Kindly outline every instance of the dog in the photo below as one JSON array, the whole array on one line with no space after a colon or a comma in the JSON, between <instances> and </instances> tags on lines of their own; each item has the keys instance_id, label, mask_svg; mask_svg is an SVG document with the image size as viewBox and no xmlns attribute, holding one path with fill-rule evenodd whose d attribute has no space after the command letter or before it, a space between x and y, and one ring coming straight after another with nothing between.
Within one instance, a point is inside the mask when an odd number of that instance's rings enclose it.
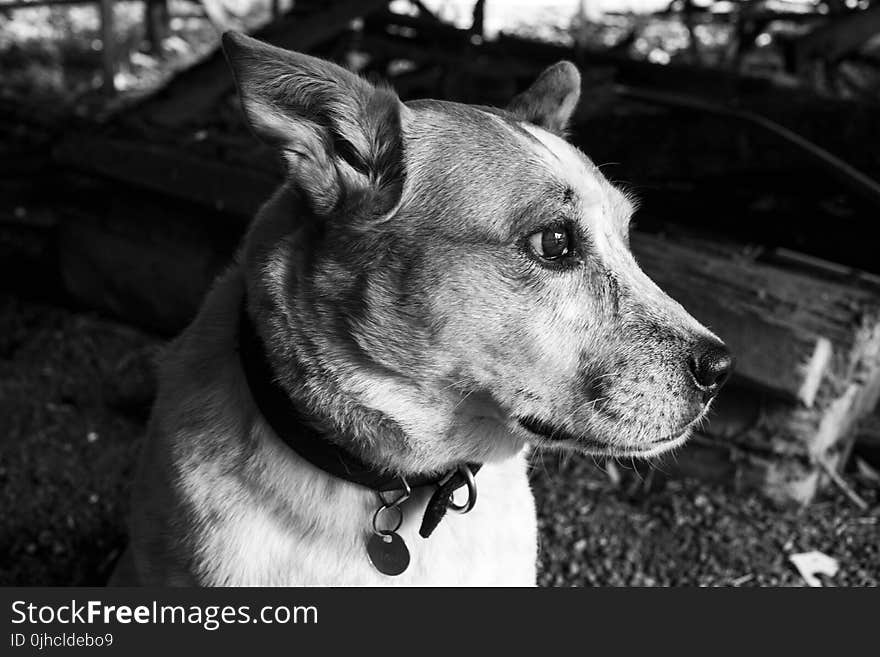
<instances>
[{"instance_id":1,"label":"dog","mask_svg":"<svg viewBox=\"0 0 880 657\"><path fill-rule=\"evenodd\" d=\"M389 87L377 86L334 64L228 32L222 39L247 121L257 136L278 148L286 168L286 181L257 213L231 268L215 282L192 325L167 348L159 368L159 390L132 494L131 544L115 582L160 585L535 585L538 524L528 478L527 449L555 449L600 456L649 457L682 446L729 375L734 361L722 342L657 287L639 268L627 245L634 200L606 180L596 165L564 138L581 93L580 74L569 61L552 65L504 109L426 100L403 103ZM443 516L447 508L470 513Z\"/></svg>"}]
</instances>

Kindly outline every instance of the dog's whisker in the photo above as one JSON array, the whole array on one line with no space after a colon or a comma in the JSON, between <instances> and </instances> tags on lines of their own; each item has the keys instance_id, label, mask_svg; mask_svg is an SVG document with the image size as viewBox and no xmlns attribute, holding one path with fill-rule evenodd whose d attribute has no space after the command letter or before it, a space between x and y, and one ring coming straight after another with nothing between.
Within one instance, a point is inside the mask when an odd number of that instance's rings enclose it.
<instances>
[{"instance_id":1,"label":"dog's whisker","mask_svg":"<svg viewBox=\"0 0 880 657\"><path fill-rule=\"evenodd\" d=\"M633 471L639 480L640 482L644 482L644 478L637 466L634 456L630 456Z\"/></svg>"},{"instance_id":2,"label":"dog's whisker","mask_svg":"<svg viewBox=\"0 0 880 657\"><path fill-rule=\"evenodd\" d=\"M460 385L468 382L470 380L466 378L467 379L462 379L458 381L455 381L444 387L440 388L439 392L443 392L450 389Z\"/></svg>"},{"instance_id":3,"label":"dog's whisker","mask_svg":"<svg viewBox=\"0 0 880 657\"><path fill-rule=\"evenodd\" d=\"M599 397L584 404L584 407L592 407L600 404L606 401L608 401L609 397Z\"/></svg>"},{"instance_id":4,"label":"dog's whisker","mask_svg":"<svg viewBox=\"0 0 880 657\"><path fill-rule=\"evenodd\" d=\"M452 410L453 410L453 412L458 409L460 405L466 401L471 395L475 391L471 390L464 395L462 397L455 405Z\"/></svg>"}]
</instances>

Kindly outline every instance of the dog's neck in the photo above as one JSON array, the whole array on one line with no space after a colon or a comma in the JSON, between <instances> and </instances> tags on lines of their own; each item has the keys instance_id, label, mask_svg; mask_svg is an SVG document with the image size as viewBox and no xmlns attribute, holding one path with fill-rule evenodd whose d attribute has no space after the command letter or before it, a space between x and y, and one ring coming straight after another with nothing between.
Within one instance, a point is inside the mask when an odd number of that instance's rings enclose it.
<instances>
[{"instance_id":1,"label":"dog's neck","mask_svg":"<svg viewBox=\"0 0 880 657\"><path fill-rule=\"evenodd\" d=\"M301 219L309 213L292 190L282 187L262 209L248 235L241 258L245 278L248 308L258 334L266 346L266 354L277 380L303 415L331 441L380 470L408 474L448 470L449 463L427 463L412 451L411 441L402 427L386 413L363 403L359 390L377 384L369 379L382 376L356 349L340 327L321 319L324 301L308 290L304 267L309 254L303 251L303 245L311 243L304 232L309 230L309 222ZM263 273L268 271L274 272L269 280Z\"/></svg>"},{"instance_id":2,"label":"dog's neck","mask_svg":"<svg viewBox=\"0 0 880 657\"><path fill-rule=\"evenodd\" d=\"M479 392L460 393L447 386L420 385L410 377L377 363L352 337L348 321L339 306L350 302L361 282L357 262L337 276L331 287L318 287L310 268L316 236L308 232L321 229L308 217L308 211L293 192L283 188L261 209L247 238L241 258L248 297L248 307L278 380L298 407L333 440L365 462L399 474L443 473L460 464L495 461L512 456L524 447L492 412L492 402Z\"/></svg>"},{"instance_id":3,"label":"dog's neck","mask_svg":"<svg viewBox=\"0 0 880 657\"><path fill-rule=\"evenodd\" d=\"M285 348L279 350L277 337L280 333L278 323L256 319L257 330L265 346L270 339L275 346L267 348L266 355L275 378L306 422L320 432L324 438L378 471L412 475L423 470L418 463L407 463L399 457L408 453L406 435L396 423L382 412L362 405L340 382L341 372L335 367L325 365L322 358L315 358L314 344L298 342L290 337L292 333L302 337L301 326L286 326Z\"/></svg>"}]
</instances>

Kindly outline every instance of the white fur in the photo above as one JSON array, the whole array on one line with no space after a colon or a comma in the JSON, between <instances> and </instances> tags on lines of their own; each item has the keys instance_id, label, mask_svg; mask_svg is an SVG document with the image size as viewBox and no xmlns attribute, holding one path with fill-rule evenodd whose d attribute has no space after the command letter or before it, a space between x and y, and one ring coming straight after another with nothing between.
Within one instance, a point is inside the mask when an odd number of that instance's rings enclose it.
<instances>
[{"instance_id":1,"label":"white fur","mask_svg":"<svg viewBox=\"0 0 880 657\"><path fill-rule=\"evenodd\" d=\"M163 393L182 409L197 405L218 404L209 426L192 425L187 414L158 419L156 424L173 433L180 477L177 495L194 516L187 519L185 530L194 558L189 574L198 584L260 586L330 585L353 586L408 585L433 586L460 585L534 585L536 576L537 529L534 502L529 485L524 450L503 462L486 464L477 475L478 502L466 516L450 512L428 539L420 538L418 530L431 489L416 489L411 499L403 505L405 522L399 531L411 552L411 565L401 576L391 577L378 572L369 561L366 550L372 516L379 503L375 492L335 478L305 461L279 440L256 412L247 392L234 342L242 287L239 271L233 271L218 282L183 339L173 344L165 358ZM166 550L150 548L156 524L135 518L133 531L137 580L154 585L176 580L168 574ZM195 444L242 443L243 436L228 434L234 418L252 418L247 430L258 446L245 462L231 466L223 457L209 458ZM216 359L221 353L223 362L213 363L212 391L200 390L186 373L192 371L194 359ZM164 486L141 467L147 489L139 492L140 498L161 499L162 491L149 489L151 485ZM145 450L163 449L162 440L149 442ZM164 504L160 512L173 515L173 509Z\"/></svg>"}]
</instances>

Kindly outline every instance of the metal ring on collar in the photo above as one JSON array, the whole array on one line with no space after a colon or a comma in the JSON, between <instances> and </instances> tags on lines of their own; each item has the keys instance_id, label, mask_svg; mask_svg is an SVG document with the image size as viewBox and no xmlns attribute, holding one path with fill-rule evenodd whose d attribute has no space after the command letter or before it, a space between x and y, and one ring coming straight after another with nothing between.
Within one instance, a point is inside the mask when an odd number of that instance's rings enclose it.
<instances>
[{"instance_id":1,"label":"metal ring on collar","mask_svg":"<svg viewBox=\"0 0 880 657\"><path fill-rule=\"evenodd\" d=\"M410 485L402 475L399 480L402 482L401 493L399 497L391 501L386 500L383 494L385 492L395 492L393 491L379 491L378 495L384 506L389 507L394 507L398 506L406 501L410 498L412 491Z\"/></svg>"},{"instance_id":2,"label":"metal ring on collar","mask_svg":"<svg viewBox=\"0 0 880 657\"><path fill-rule=\"evenodd\" d=\"M447 504L447 508L457 513L465 514L472 510L477 500L477 492L474 475L470 468L466 465L462 465L457 469L465 479L468 497L465 503L461 505L457 505L453 500L453 494L450 494Z\"/></svg>"},{"instance_id":3,"label":"metal ring on collar","mask_svg":"<svg viewBox=\"0 0 880 657\"><path fill-rule=\"evenodd\" d=\"M397 505L383 505L377 509L372 518L372 528L374 533L379 536L384 536L396 533L402 524L404 515L402 510ZM397 520L393 527L388 529L379 529L378 525L379 517L383 511L397 511Z\"/></svg>"}]
</instances>

